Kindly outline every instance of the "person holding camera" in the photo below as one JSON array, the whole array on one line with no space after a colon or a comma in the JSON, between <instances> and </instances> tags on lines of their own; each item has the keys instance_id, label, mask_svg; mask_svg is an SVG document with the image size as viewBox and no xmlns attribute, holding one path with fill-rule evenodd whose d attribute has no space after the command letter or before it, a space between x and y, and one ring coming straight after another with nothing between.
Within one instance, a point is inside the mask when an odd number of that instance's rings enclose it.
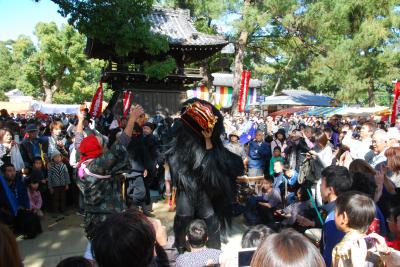
<instances>
[{"instance_id":1,"label":"person holding camera","mask_svg":"<svg viewBox=\"0 0 400 267\"><path fill-rule=\"evenodd\" d=\"M353 159L364 159L366 154L370 151L370 148L372 144L372 136L374 133L376 128L374 124L370 122L365 122L361 127L359 134L359 138L355 140L354 136L357 136L357 133L349 129L347 130L342 142L342 144L350 148L350 154Z\"/></svg>"}]
</instances>

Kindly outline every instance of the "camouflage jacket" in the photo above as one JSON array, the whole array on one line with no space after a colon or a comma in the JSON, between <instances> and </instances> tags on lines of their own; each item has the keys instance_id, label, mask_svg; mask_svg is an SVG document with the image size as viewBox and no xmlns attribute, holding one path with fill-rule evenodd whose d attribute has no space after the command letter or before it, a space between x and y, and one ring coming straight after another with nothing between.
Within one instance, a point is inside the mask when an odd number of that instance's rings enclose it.
<instances>
[{"instance_id":1,"label":"camouflage jacket","mask_svg":"<svg viewBox=\"0 0 400 267\"><path fill-rule=\"evenodd\" d=\"M129 166L128 156L126 150L125 145L120 143L115 143L109 150L101 156L87 163L87 168L93 175L87 174L84 175L83 179L79 179L79 187L84 196L85 212L85 230L88 237L90 240L92 237L93 231L98 224L105 220L107 215L114 212L120 212L125 209L124 202L122 199L122 181L119 174L128 170ZM110 178L99 178L94 175L102 176L110 175Z\"/></svg>"}]
</instances>

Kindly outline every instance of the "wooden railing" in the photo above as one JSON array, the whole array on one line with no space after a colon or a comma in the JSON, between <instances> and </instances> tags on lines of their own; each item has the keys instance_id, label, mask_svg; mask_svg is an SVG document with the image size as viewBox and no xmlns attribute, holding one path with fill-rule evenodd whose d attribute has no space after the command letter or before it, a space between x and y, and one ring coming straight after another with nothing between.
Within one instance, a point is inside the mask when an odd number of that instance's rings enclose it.
<instances>
[{"instance_id":1,"label":"wooden railing","mask_svg":"<svg viewBox=\"0 0 400 267\"><path fill-rule=\"evenodd\" d=\"M133 63L125 64L119 64L112 62L103 70L107 72L112 72L129 73L136 74L143 73L143 66L139 64L131 64ZM170 74L173 75L179 75L200 77L201 76L200 69L198 68L177 68Z\"/></svg>"}]
</instances>

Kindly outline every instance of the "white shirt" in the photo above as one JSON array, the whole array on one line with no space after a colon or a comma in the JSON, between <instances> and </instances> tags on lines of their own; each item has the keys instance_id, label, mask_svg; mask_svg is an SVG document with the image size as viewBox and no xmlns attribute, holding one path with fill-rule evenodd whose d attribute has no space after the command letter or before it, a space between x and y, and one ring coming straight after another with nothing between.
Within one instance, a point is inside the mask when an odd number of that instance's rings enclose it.
<instances>
[{"instance_id":1,"label":"white shirt","mask_svg":"<svg viewBox=\"0 0 400 267\"><path fill-rule=\"evenodd\" d=\"M350 150L350 154L353 159L364 159L366 154L370 151L370 147L372 144L372 139L370 138L363 140L356 140L352 138L352 132L348 132L342 141L342 144L346 145Z\"/></svg>"}]
</instances>

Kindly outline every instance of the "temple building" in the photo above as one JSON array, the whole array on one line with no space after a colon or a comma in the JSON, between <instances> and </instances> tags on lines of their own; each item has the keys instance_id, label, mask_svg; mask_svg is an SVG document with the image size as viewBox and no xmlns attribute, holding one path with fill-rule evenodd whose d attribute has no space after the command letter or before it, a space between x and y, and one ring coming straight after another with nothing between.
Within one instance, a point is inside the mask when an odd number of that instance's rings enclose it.
<instances>
[{"instance_id":1,"label":"temple building","mask_svg":"<svg viewBox=\"0 0 400 267\"><path fill-rule=\"evenodd\" d=\"M200 61L207 58L220 51L220 50L229 43L221 36L211 35L199 32L195 28L191 20L189 10L160 8L156 7L149 16L149 19L152 24L151 30L155 33L159 33L167 37L169 45L169 51L165 54L160 54L158 59L163 59L167 56L173 57L176 62L176 69L171 73L160 80L150 78L143 73L143 63L147 60L155 60L154 56L147 55L143 53L133 53L123 57L117 55L111 46L103 44L95 39L88 38L86 52L89 57L106 60L109 64L102 74L102 81L107 83L114 90L114 94L109 105L116 107L115 112L120 114L118 107L122 108L122 92L129 90L133 92L133 102L141 104L148 114L153 114L158 111L169 113L174 113L179 110L182 100L187 99L186 90L198 83L203 78L200 73L200 69L184 68L188 64Z\"/></svg>"}]
</instances>

